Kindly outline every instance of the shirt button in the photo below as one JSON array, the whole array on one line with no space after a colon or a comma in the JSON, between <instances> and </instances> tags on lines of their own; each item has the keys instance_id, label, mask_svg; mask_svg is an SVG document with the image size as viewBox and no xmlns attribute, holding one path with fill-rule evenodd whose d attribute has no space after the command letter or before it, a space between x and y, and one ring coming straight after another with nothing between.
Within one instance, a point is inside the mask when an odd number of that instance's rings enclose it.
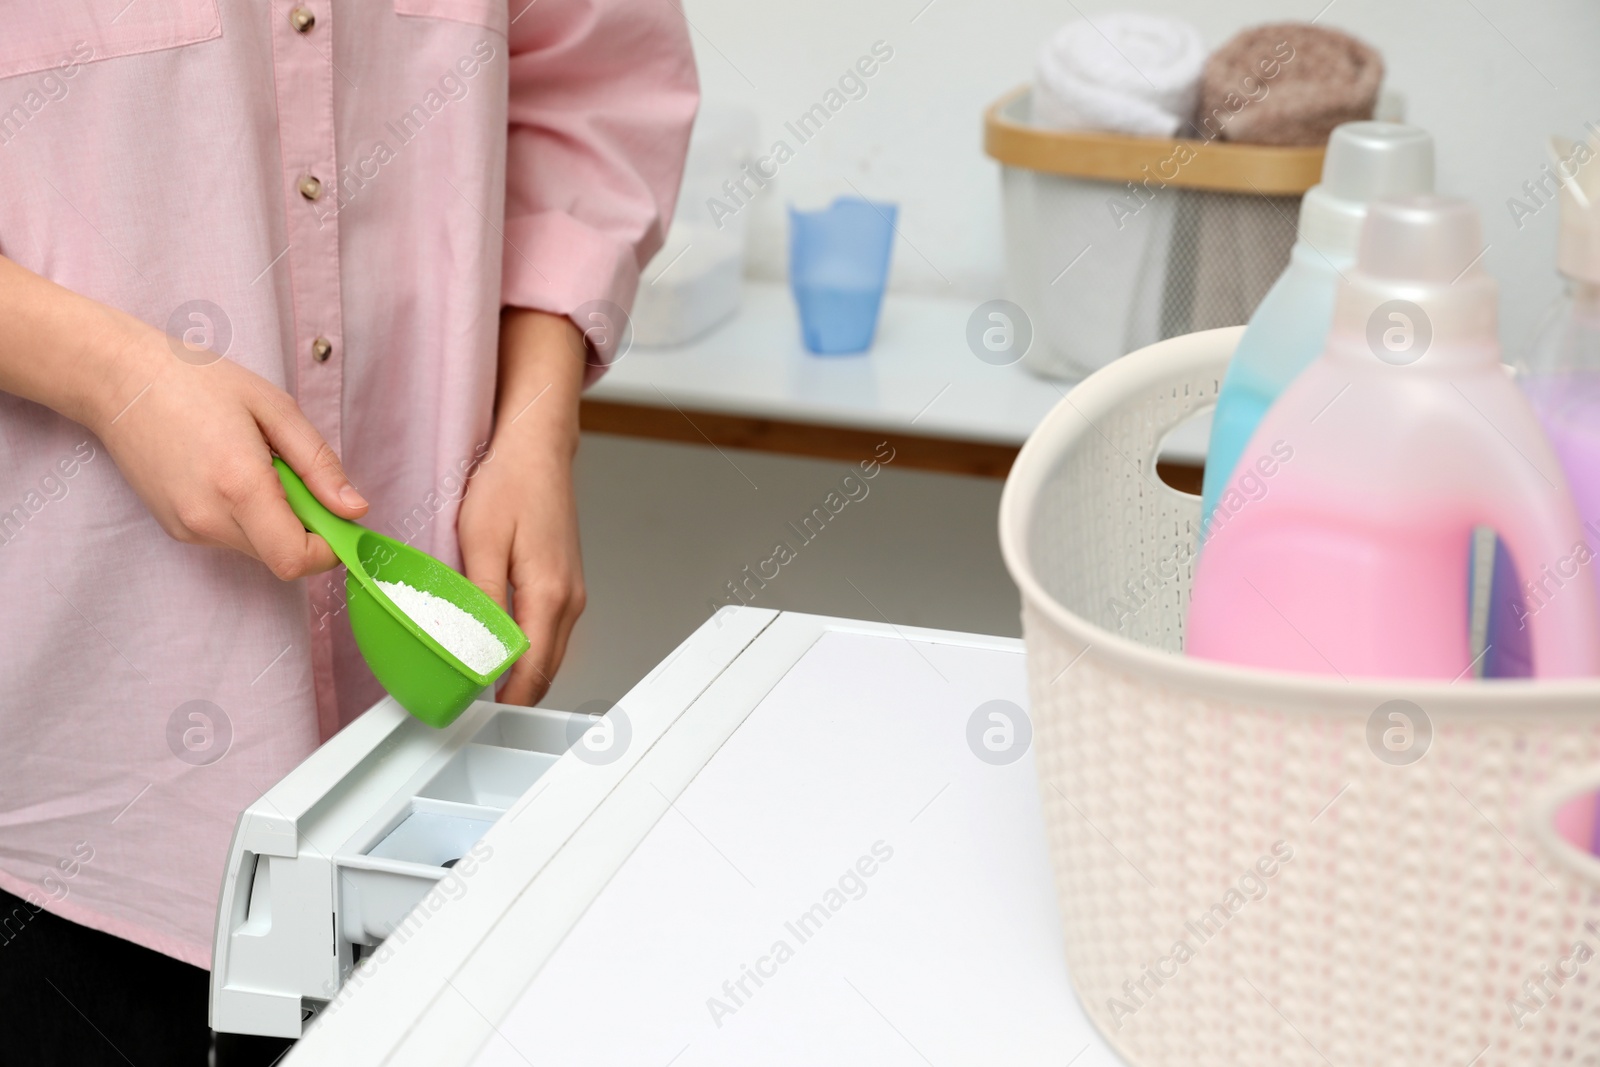
<instances>
[{"instance_id":1,"label":"shirt button","mask_svg":"<svg viewBox=\"0 0 1600 1067\"><path fill-rule=\"evenodd\" d=\"M315 176L307 175L298 180L298 189L301 195L310 202L318 199L322 192L322 183Z\"/></svg>"},{"instance_id":2,"label":"shirt button","mask_svg":"<svg viewBox=\"0 0 1600 1067\"><path fill-rule=\"evenodd\" d=\"M330 358L332 351L332 344L324 338L318 337L312 342L311 351L314 360L319 363L325 362Z\"/></svg>"},{"instance_id":3,"label":"shirt button","mask_svg":"<svg viewBox=\"0 0 1600 1067\"><path fill-rule=\"evenodd\" d=\"M315 24L315 17L312 11L304 6L297 6L290 11L289 18L292 27L299 33L304 34L309 32Z\"/></svg>"}]
</instances>

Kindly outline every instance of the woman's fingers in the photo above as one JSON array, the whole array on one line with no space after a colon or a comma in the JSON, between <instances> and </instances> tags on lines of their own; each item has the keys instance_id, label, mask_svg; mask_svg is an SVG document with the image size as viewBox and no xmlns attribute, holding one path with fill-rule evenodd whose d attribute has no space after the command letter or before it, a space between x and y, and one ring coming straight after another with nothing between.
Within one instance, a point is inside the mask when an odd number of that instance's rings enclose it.
<instances>
[{"instance_id":1,"label":"woman's fingers","mask_svg":"<svg viewBox=\"0 0 1600 1067\"><path fill-rule=\"evenodd\" d=\"M348 519L357 519L367 511L369 504L349 481L335 452L287 396L275 395L268 389L256 386L253 412L266 440L323 504L336 514Z\"/></svg>"},{"instance_id":2,"label":"woman's fingers","mask_svg":"<svg viewBox=\"0 0 1600 1067\"><path fill-rule=\"evenodd\" d=\"M495 601L503 610L506 606L506 595L512 533L510 522L479 522L458 522L458 532L465 576Z\"/></svg>"},{"instance_id":3,"label":"woman's fingers","mask_svg":"<svg viewBox=\"0 0 1600 1067\"><path fill-rule=\"evenodd\" d=\"M280 579L289 580L331 569L339 563L331 548L324 539L305 530L290 508L274 473L269 469L270 480L264 479L233 505L233 517L247 542L243 549L261 560Z\"/></svg>"},{"instance_id":4,"label":"woman's fingers","mask_svg":"<svg viewBox=\"0 0 1600 1067\"><path fill-rule=\"evenodd\" d=\"M532 543L532 538L514 539L509 567L513 586L513 617L530 639L530 649L519 661L507 682L508 695L502 694L502 701L533 703L545 696L563 659L572 628L585 605L581 578L575 578L564 560L550 558L549 545Z\"/></svg>"},{"instance_id":5,"label":"woman's fingers","mask_svg":"<svg viewBox=\"0 0 1600 1067\"><path fill-rule=\"evenodd\" d=\"M513 618L528 638L531 646L503 677L497 696L504 703L530 705L545 696L564 651L575 618L563 571L549 569L540 563L515 559L524 549L518 544L508 516L500 521L466 523L460 528L465 575L505 608L508 577L513 584L511 606Z\"/></svg>"},{"instance_id":6,"label":"woman's fingers","mask_svg":"<svg viewBox=\"0 0 1600 1067\"><path fill-rule=\"evenodd\" d=\"M512 600L512 615L528 638L528 650L512 667L498 697L505 704L533 704L550 691L550 680L555 677L555 647L560 616L531 589L516 588Z\"/></svg>"},{"instance_id":7,"label":"woman's fingers","mask_svg":"<svg viewBox=\"0 0 1600 1067\"><path fill-rule=\"evenodd\" d=\"M496 699L502 703L524 706L531 706L544 696L550 685L546 672L535 659L543 653L536 646L529 649L505 675L497 691Z\"/></svg>"},{"instance_id":8,"label":"woman's fingers","mask_svg":"<svg viewBox=\"0 0 1600 1067\"><path fill-rule=\"evenodd\" d=\"M580 581L578 587L569 594L565 608L557 622L554 647L548 665L548 674L552 679L561 668L569 643L571 634L586 605L586 592Z\"/></svg>"},{"instance_id":9,"label":"woman's fingers","mask_svg":"<svg viewBox=\"0 0 1600 1067\"><path fill-rule=\"evenodd\" d=\"M513 533L509 519L498 521L469 520L458 524L464 575L504 610L507 605L506 595ZM502 702L516 704L530 704L533 688L528 680L535 675L528 661L537 649L530 647L529 652L524 654L502 678L497 695ZM531 643L537 645L536 634L522 626Z\"/></svg>"}]
</instances>

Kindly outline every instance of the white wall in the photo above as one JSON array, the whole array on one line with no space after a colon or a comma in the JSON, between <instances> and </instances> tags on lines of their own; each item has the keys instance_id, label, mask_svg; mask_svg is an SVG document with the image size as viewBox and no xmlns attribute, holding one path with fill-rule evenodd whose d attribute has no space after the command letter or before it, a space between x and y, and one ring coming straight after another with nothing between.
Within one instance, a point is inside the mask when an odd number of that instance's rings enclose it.
<instances>
[{"instance_id":1,"label":"white wall","mask_svg":"<svg viewBox=\"0 0 1600 1067\"><path fill-rule=\"evenodd\" d=\"M1020 599L1001 562L996 529L1001 481L886 467L808 544L786 527L812 512L854 464L585 433L577 458L577 491L589 603L545 705L572 709L594 700L616 700L728 599L726 584L771 556L776 541L787 541L797 553L763 589L750 587L753 606L1010 636L1020 635Z\"/></svg>"},{"instance_id":2,"label":"white wall","mask_svg":"<svg viewBox=\"0 0 1600 1067\"><path fill-rule=\"evenodd\" d=\"M1244 26L1268 21L1312 19L1327 0L1209 0L1203 3L1151 0L1132 6L1107 0L907 0L685 0L707 100L751 106L762 115L762 145L784 134L782 124L811 106L877 39L889 43L895 55L869 82L867 96L847 104L782 170L774 184L751 205L753 275L783 278L786 202L813 207L851 189L900 202L903 240L896 248L893 287L986 299L1003 292L997 169L981 152L981 111L1007 89L1028 80L1037 43L1060 23L1125 7L1183 17L1194 23L1213 47ZM1409 99L1409 118L1437 136L1440 189L1471 197L1484 211L1489 268L1503 283L1503 338L1509 350L1523 344L1559 285L1553 273L1555 207L1542 211L1518 232L1505 204L1540 169L1548 133L1578 136L1585 121L1600 121L1600 3L1595 0L1334 0L1319 21L1362 37L1385 54L1391 84Z\"/></svg>"},{"instance_id":3,"label":"white wall","mask_svg":"<svg viewBox=\"0 0 1600 1067\"><path fill-rule=\"evenodd\" d=\"M851 189L900 202L905 242L896 248L895 287L981 299L999 295L1002 279L997 168L981 154L981 112L990 101L1028 78L1036 43L1078 7L1091 17L1119 6L1107 0L932 0L835 0L686 0L707 100L759 108L765 145L881 38L896 54L869 82L868 95L845 106L750 207L754 275L783 277L785 202L816 205ZM1322 20L1365 38L1385 52L1393 85L1407 93L1411 118L1438 137L1440 188L1472 197L1484 211L1491 269L1502 281L1506 343L1519 344L1553 295L1554 208L1542 211L1518 234L1504 205L1539 169L1548 132L1578 134L1585 120L1600 120L1600 0L1335 0ZM847 465L727 450L761 489L755 492L716 450L585 435L578 466L580 511L591 600L548 704L569 707L619 696L711 613L708 601L745 565L767 553L786 522L811 508ZM999 560L994 527L1000 482L888 469L871 491L755 601L760 605L917 624L1015 635L1019 600ZM1310 19L1325 2L1149 0L1142 9L1189 17L1214 46L1242 26L1274 19Z\"/></svg>"}]
</instances>

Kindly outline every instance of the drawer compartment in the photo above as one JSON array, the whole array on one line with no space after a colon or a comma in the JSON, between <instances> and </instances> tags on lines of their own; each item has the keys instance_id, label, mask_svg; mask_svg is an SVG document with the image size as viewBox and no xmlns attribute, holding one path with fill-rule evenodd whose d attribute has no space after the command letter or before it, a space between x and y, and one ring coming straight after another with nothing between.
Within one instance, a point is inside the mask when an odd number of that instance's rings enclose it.
<instances>
[{"instance_id":1,"label":"drawer compartment","mask_svg":"<svg viewBox=\"0 0 1600 1067\"><path fill-rule=\"evenodd\" d=\"M417 796L506 810L559 758L556 754L492 746L473 743L463 746L427 784Z\"/></svg>"}]
</instances>

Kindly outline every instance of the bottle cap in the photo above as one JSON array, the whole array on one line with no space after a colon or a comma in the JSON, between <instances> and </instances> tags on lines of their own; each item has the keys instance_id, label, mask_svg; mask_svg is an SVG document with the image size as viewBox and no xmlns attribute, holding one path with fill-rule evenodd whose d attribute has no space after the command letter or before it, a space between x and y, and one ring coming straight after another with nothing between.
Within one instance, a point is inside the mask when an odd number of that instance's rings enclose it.
<instances>
[{"instance_id":1,"label":"bottle cap","mask_svg":"<svg viewBox=\"0 0 1600 1067\"><path fill-rule=\"evenodd\" d=\"M1592 129L1589 142L1575 142L1559 136L1551 138L1550 149L1561 185L1558 196L1560 220L1557 263L1559 271L1569 277L1592 283L1600 283L1600 160L1600 130Z\"/></svg>"},{"instance_id":2,"label":"bottle cap","mask_svg":"<svg viewBox=\"0 0 1600 1067\"><path fill-rule=\"evenodd\" d=\"M1357 258L1357 270L1372 279L1422 286L1451 285L1468 274L1485 274L1480 255L1484 249L1477 210L1467 199L1430 195L1379 201L1371 205L1362 233Z\"/></svg>"},{"instance_id":3,"label":"bottle cap","mask_svg":"<svg viewBox=\"0 0 1600 1067\"><path fill-rule=\"evenodd\" d=\"M1328 142L1320 183L1307 191L1300 207L1299 238L1326 255L1347 258L1355 256L1368 203L1378 199L1431 193L1434 185L1433 137L1416 126L1380 121L1356 121L1336 126Z\"/></svg>"},{"instance_id":4,"label":"bottle cap","mask_svg":"<svg viewBox=\"0 0 1600 1067\"><path fill-rule=\"evenodd\" d=\"M1483 264L1485 247L1478 210L1462 198L1427 195L1376 201L1370 205L1362 231L1355 265L1341 282L1336 305L1333 347L1366 360L1374 356L1391 365L1460 366L1499 361L1496 320L1497 286Z\"/></svg>"}]
</instances>

